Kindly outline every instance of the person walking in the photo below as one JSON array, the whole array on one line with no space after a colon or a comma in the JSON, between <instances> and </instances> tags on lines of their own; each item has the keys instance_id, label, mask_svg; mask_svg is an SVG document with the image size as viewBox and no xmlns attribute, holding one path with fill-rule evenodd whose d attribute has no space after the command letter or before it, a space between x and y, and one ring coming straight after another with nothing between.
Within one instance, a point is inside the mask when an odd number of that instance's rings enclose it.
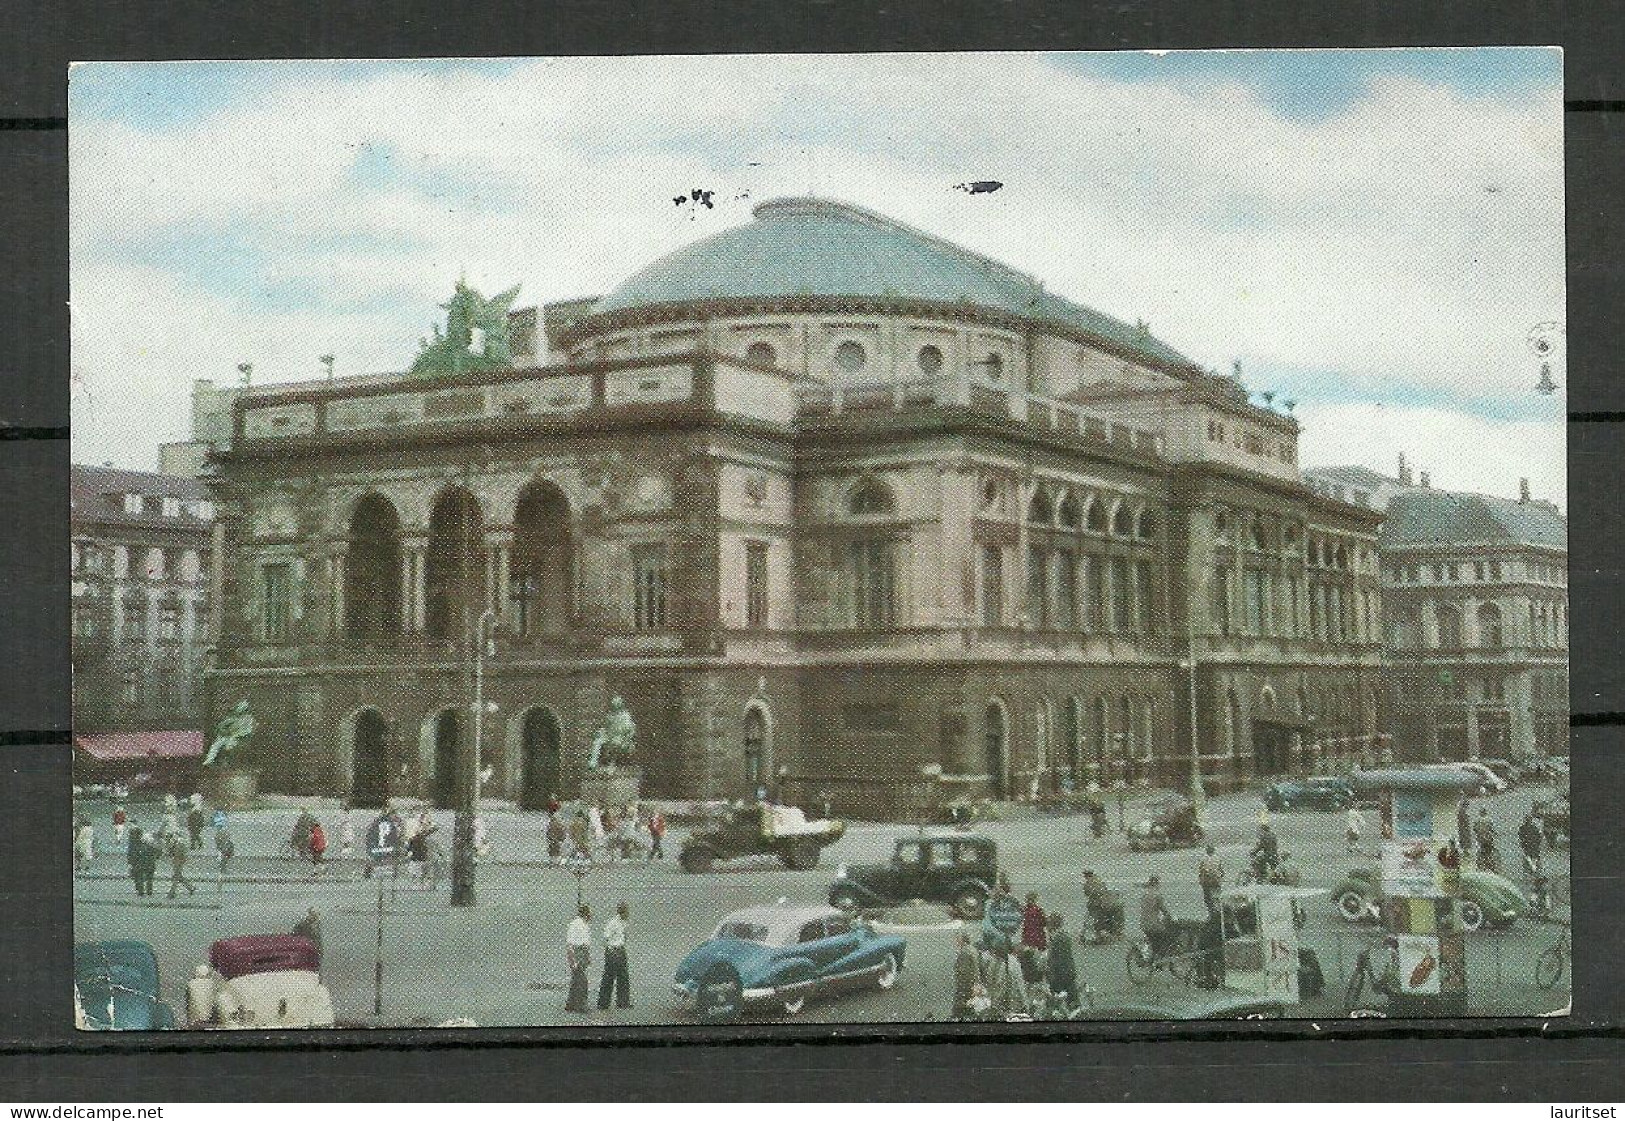
<instances>
[{"instance_id":1,"label":"person walking","mask_svg":"<svg viewBox=\"0 0 1625 1121\"><path fill-rule=\"evenodd\" d=\"M570 854L572 858L578 854L583 857L591 859L592 854L591 835L585 810L578 810L570 826L572 849Z\"/></svg>"},{"instance_id":2,"label":"person walking","mask_svg":"<svg viewBox=\"0 0 1625 1121\"><path fill-rule=\"evenodd\" d=\"M663 812L656 806L650 816L648 825L651 842L649 860L664 859L663 840L667 827Z\"/></svg>"},{"instance_id":3,"label":"person walking","mask_svg":"<svg viewBox=\"0 0 1625 1121\"><path fill-rule=\"evenodd\" d=\"M194 794L187 811L187 826L189 837L189 847L194 851L200 851L204 848L203 839L203 834L205 823L205 817L200 795Z\"/></svg>"},{"instance_id":4,"label":"person walking","mask_svg":"<svg viewBox=\"0 0 1625 1121\"><path fill-rule=\"evenodd\" d=\"M76 873L88 871L94 859L95 853L95 830L88 817L80 816L74 835L74 860Z\"/></svg>"},{"instance_id":5,"label":"person walking","mask_svg":"<svg viewBox=\"0 0 1625 1121\"><path fill-rule=\"evenodd\" d=\"M1072 938L1063 930L1063 916L1057 912L1048 916L1047 950L1045 964L1045 971L1050 992L1068 1011L1076 1010L1080 1004L1081 994L1078 983Z\"/></svg>"},{"instance_id":6,"label":"person walking","mask_svg":"<svg viewBox=\"0 0 1625 1121\"><path fill-rule=\"evenodd\" d=\"M152 871L148 868L155 868L155 861L149 861L149 846L140 825L130 826L126 851L130 874L138 897L151 895Z\"/></svg>"},{"instance_id":7,"label":"person walking","mask_svg":"<svg viewBox=\"0 0 1625 1121\"><path fill-rule=\"evenodd\" d=\"M229 829L224 823L216 828L214 841L219 863L219 873L223 879L229 863L235 854L234 842Z\"/></svg>"},{"instance_id":8,"label":"person walking","mask_svg":"<svg viewBox=\"0 0 1625 1121\"><path fill-rule=\"evenodd\" d=\"M1167 936L1173 921L1161 892L1159 875L1152 875L1146 882L1140 905L1139 919L1142 936L1150 946L1153 960L1166 955Z\"/></svg>"},{"instance_id":9,"label":"person walking","mask_svg":"<svg viewBox=\"0 0 1625 1121\"><path fill-rule=\"evenodd\" d=\"M1474 822L1474 833L1478 848L1478 856L1477 865L1479 869L1491 872L1500 872L1500 862L1496 843L1497 835L1494 823L1488 816L1486 809L1480 808L1477 818Z\"/></svg>"},{"instance_id":10,"label":"person walking","mask_svg":"<svg viewBox=\"0 0 1625 1121\"><path fill-rule=\"evenodd\" d=\"M1003 1020L1015 1016L1030 1015L1030 1009L1027 998L1027 989L1013 948L1008 941L990 947L984 961L984 984L991 1002L990 1014L992 1018Z\"/></svg>"},{"instance_id":11,"label":"person walking","mask_svg":"<svg viewBox=\"0 0 1625 1121\"><path fill-rule=\"evenodd\" d=\"M1519 827L1518 836L1526 874L1536 877L1543 875L1544 831L1532 808Z\"/></svg>"},{"instance_id":12,"label":"person walking","mask_svg":"<svg viewBox=\"0 0 1625 1121\"><path fill-rule=\"evenodd\" d=\"M1047 915L1039 904L1037 893L1028 893L1023 910L1020 941L1019 958L1024 979L1028 984L1038 980L1040 959L1047 949Z\"/></svg>"},{"instance_id":13,"label":"person walking","mask_svg":"<svg viewBox=\"0 0 1625 1121\"><path fill-rule=\"evenodd\" d=\"M603 817L603 812L599 806L594 804L587 807L587 816L592 854L599 852L605 847L606 830Z\"/></svg>"},{"instance_id":14,"label":"person walking","mask_svg":"<svg viewBox=\"0 0 1625 1121\"><path fill-rule=\"evenodd\" d=\"M114 832L115 846L121 848L125 847L128 824L128 814L126 808L122 805L115 805L111 818Z\"/></svg>"},{"instance_id":15,"label":"person walking","mask_svg":"<svg viewBox=\"0 0 1625 1121\"><path fill-rule=\"evenodd\" d=\"M1350 854L1358 854L1361 838L1366 822L1364 815L1357 805L1349 804L1346 815L1346 851Z\"/></svg>"},{"instance_id":16,"label":"person walking","mask_svg":"<svg viewBox=\"0 0 1625 1121\"><path fill-rule=\"evenodd\" d=\"M168 896L169 900L176 898L179 888L183 886L187 889L188 895L195 894L195 887L185 875L185 866L189 853L189 844L176 832L165 835L166 852L171 868L171 880Z\"/></svg>"},{"instance_id":17,"label":"person walking","mask_svg":"<svg viewBox=\"0 0 1625 1121\"><path fill-rule=\"evenodd\" d=\"M327 849L327 838L323 828L319 822L313 822L311 829L309 841L313 877L321 874L324 869L325 853Z\"/></svg>"},{"instance_id":18,"label":"person walking","mask_svg":"<svg viewBox=\"0 0 1625 1121\"><path fill-rule=\"evenodd\" d=\"M957 1021L976 1019L970 1003L981 980L981 964L972 936L967 933L961 933L958 938L958 946L954 967L954 988L951 1019Z\"/></svg>"},{"instance_id":19,"label":"person walking","mask_svg":"<svg viewBox=\"0 0 1625 1121\"><path fill-rule=\"evenodd\" d=\"M1198 862L1197 873L1199 885L1201 889L1205 907L1211 910L1216 906L1216 901L1224 880L1224 870L1222 862L1217 856L1215 847L1210 844L1206 848L1204 857Z\"/></svg>"},{"instance_id":20,"label":"person walking","mask_svg":"<svg viewBox=\"0 0 1625 1121\"><path fill-rule=\"evenodd\" d=\"M567 831L560 813L555 810L549 814L546 830L546 839L548 860L555 865L563 863L562 849L567 836Z\"/></svg>"},{"instance_id":21,"label":"person walking","mask_svg":"<svg viewBox=\"0 0 1625 1121\"><path fill-rule=\"evenodd\" d=\"M570 1012L587 1013L588 974L591 958L591 909L584 903L569 925L566 934L566 959L570 974L570 982L565 1011Z\"/></svg>"},{"instance_id":22,"label":"person walking","mask_svg":"<svg viewBox=\"0 0 1625 1121\"><path fill-rule=\"evenodd\" d=\"M617 1008L626 1009L631 1007L626 937L629 908L627 903L621 901L615 914L605 923L602 935L604 951L604 966L599 989L597 1003L600 1011L609 1010L612 994Z\"/></svg>"}]
</instances>

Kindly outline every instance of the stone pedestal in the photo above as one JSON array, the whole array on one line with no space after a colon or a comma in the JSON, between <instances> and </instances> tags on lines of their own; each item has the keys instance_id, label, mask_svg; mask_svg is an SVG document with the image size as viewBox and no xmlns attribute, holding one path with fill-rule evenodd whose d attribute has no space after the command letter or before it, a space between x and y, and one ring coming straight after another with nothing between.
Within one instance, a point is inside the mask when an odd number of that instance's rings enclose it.
<instances>
[{"instance_id":1,"label":"stone pedestal","mask_svg":"<svg viewBox=\"0 0 1625 1121\"><path fill-rule=\"evenodd\" d=\"M602 808L619 808L640 799L642 771L638 767L614 767L590 771L585 774L580 785L579 798L583 804L596 805Z\"/></svg>"},{"instance_id":2,"label":"stone pedestal","mask_svg":"<svg viewBox=\"0 0 1625 1121\"><path fill-rule=\"evenodd\" d=\"M201 792L211 805L225 809L241 809L250 807L257 800L261 773L257 768L240 768L211 766L201 769Z\"/></svg>"}]
</instances>

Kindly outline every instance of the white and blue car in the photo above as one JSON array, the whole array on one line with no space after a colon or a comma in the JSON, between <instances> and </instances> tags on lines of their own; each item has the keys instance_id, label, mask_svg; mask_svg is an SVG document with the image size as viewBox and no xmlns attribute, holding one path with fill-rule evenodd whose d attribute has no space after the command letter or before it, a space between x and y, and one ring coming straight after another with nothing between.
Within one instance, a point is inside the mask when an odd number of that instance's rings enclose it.
<instances>
[{"instance_id":1,"label":"white and blue car","mask_svg":"<svg viewBox=\"0 0 1625 1121\"><path fill-rule=\"evenodd\" d=\"M833 907L779 904L749 908L729 915L719 923L712 937L687 955L676 971L673 990L679 1004L703 1019L716 1021L734 1019L750 1010L772 1008L791 1016L799 1013L810 999L851 987L873 985L884 991L894 987L903 966L906 943L901 937L877 934L870 926Z\"/></svg>"}]
</instances>

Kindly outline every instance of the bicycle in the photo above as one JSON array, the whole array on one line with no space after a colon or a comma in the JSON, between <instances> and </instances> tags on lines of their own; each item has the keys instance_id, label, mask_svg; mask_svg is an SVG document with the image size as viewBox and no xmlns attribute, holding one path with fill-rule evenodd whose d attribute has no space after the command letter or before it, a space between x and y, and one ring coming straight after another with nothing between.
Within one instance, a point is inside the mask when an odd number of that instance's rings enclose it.
<instances>
[{"instance_id":1,"label":"bicycle","mask_svg":"<svg viewBox=\"0 0 1625 1121\"><path fill-rule=\"evenodd\" d=\"M1397 986L1393 970L1398 967L1394 957L1396 951L1384 941L1364 947L1356 958L1354 969L1345 992L1345 1008L1350 1018L1381 1018L1387 1016L1386 1012L1368 1006L1364 998L1368 986L1373 996L1393 997ZM1390 967L1379 974L1371 963L1373 949L1382 952L1388 959Z\"/></svg>"},{"instance_id":2,"label":"bicycle","mask_svg":"<svg viewBox=\"0 0 1625 1121\"><path fill-rule=\"evenodd\" d=\"M1536 958L1534 975L1537 986L1544 990L1553 988L1562 977L1572 956L1572 931L1565 926L1564 933Z\"/></svg>"},{"instance_id":3,"label":"bicycle","mask_svg":"<svg viewBox=\"0 0 1625 1121\"><path fill-rule=\"evenodd\" d=\"M1195 928L1201 925L1180 923L1168 931L1166 940L1161 947L1155 947L1149 939L1143 938L1130 944L1126 956L1126 967L1130 981L1137 985L1147 983L1159 969L1166 969L1172 977L1188 986L1195 985L1201 973L1201 960L1209 951L1197 948Z\"/></svg>"}]
</instances>

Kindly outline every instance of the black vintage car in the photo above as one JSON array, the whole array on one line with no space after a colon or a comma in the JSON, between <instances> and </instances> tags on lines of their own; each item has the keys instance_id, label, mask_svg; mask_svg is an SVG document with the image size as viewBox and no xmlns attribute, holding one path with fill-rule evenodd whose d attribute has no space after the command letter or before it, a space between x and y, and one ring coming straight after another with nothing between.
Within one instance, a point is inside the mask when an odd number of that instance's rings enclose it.
<instances>
[{"instance_id":1,"label":"black vintage car","mask_svg":"<svg viewBox=\"0 0 1625 1121\"><path fill-rule=\"evenodd\" d=\"M1314 776L1299 781L1286 780L1275 783L1264 790L1262 797L1265 806L1272 811L1300 809L1315 809L1329 811L1344 810L1355 803L1355 793L1351 784L1344 778L1325 776Z\"/></svg>"},{"instance_id":2,"label":"black vintage car","mask_svg":"<svg viewBox=\"0 0 1625 1121\"><path fill-rule=\"evenodd\" d=\"M880 908L916 899L947 904L964 918L979 918L998 879L997 850L993 840L981 835L956 833L909 836L897 839L890 863L844 866L829 893L829 903L846 911Z\"/></svg>"}]
</instances>

